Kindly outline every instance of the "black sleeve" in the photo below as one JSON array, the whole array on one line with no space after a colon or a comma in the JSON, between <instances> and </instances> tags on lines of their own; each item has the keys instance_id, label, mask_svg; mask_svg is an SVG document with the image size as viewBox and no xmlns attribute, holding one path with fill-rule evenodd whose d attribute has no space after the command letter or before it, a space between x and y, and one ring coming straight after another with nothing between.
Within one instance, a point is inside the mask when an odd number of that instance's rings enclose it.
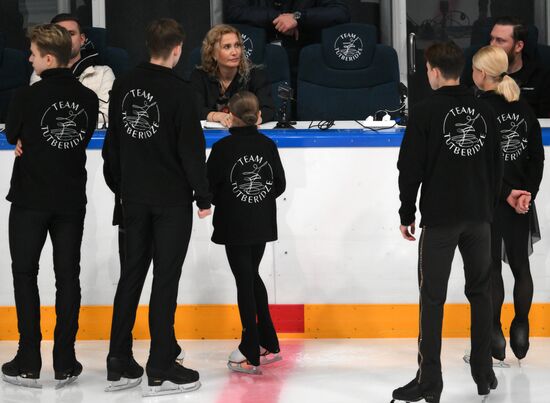
<instances>
[{"instance_id":1,"label":"black sleeve","mask_svg":"<svg viewBox=\"0 0 550 403\"><path fill-rule=\"evenodd\" d=\"M273 170L274 182L275 198L279 197L286 189L286 181L285 174L284 170L276 144L273 141L274 165Z\"/></svg>"},{"instance_id":2,"label":"black sleeve","mask_svg":"<svg viewBox=\"0 0 550 403\"><path fill-rule=\"evenodd\" d=\"M7 140L10 144L15 145L20 137L21 139L23 124L23 118L24 112L27 107L25 100L25 94L27 87L16 91L10 102L6 120L5 131Z\"/></svg>"},{"instance_id":3,"label":"black sleeve","mask_svg":"<svg viewBox=\"0 0 550 403\"><path fill-rule=\"evenodd\" d=\"M401 224L407 226L411 224L415 221L416 201L419 188L424 179L424 175L427 156L427 130L420 125L421 116L413 109L410 113L410 118L403 139L400 149L397 167L399 171L399 177L398 181L400 194L401 205L399 212Z\"/></svg>"},{"instance_id":4,"label":"black sleeve","mask_svg":"<svg viewBox=\"0 0 550 403\"><path fill-rule=\"evenodd\" d=\"M119 105L121 100L118 95L117 86L118 83L116 79L111 91L108 116L109 114L109 124L106 133L102 150L102 155L104 162L103 171L105 180L108 186L114 194L120 196L120 180L121 176L120 161L120 133L118 125L118 119L120 116Z\"/></svg>"},{"instance_id":5,"label":"black sleeve","mask_svg":"<svg viewBox=\"0 0 550 403\"><path fill-rule=\"evenodd\" d=\"M182 96L177 116L177 149L184 172L189 183L194 192L194 198L199 209L208 209L211 205L211 197L207 177L205 151L206 147L204 135L202 129L194 103L189 101L192 97L193 93L190 90L186 91L182 91Z\"/></svg>"},{"instance_id":6,"label":"black sleeve","mask_svg":"<svg viewBox=\"0 0 550 403\"><path fill-rule=\"evenodd\" d=\"M92 91L90 91L90 99L89 106L86 111L88 114L88 126L86 131L86 135L84 141L85 147L87 147L90 141L97 126L98 115L99 107L99 101L97 95Z\"/></svg>"},{"instance_id":7,"label":"black sleeve","mask_svg":"<svg viewBox=\"0 0 550 403\"><path fill-rule=\"evenodd\" d=\"M212 195L212 204L216 205L219 194L219 190L221 182L220 178L222 177L220 165L220 160L221 156L218 151L218 147L215 142L211 149L207 162L207 175L209 184L209 188Z\"/></svg>"},{"instance_id":8,"label":"black sleeve","mask_svg":"<svg viewBox=\"0 0 550 403\"><path fill-rule=\"evenodd\" d=\"M543 73L543 77L541 83L541 87L539 91L540 96L538 100L536 115L541 118L550 118L550 70L548 70Z\"/></svg>"},{"instance_id":9,"label":"black sleeve","mask_svg":"<svg viewBox=\"0 0 550 403\"><path fill-rule=\"evenodd\" d=\"M266 72L262 69L258 68L254 68L251 73L253 75L251 78L251 90L258 98L262 115L262 123L268 122L273 120L275 115L275 107L271 93L271 84L268 79Z\"/></svg>"},{"instance_id":10,"label":"black sleeve","mask_svg":"<svg viewBox=\"0 0 550 403\"><path fill-rule=\"evenodd\" d=\"M542 179L544 166L544 149L542 141L541 127L538 120L533 116L531 128L528 141L528 157L526 166L527 170L526 174L527 186L526 190L530 192L533 200L534 200L539 190L539 187Z\"/></svg>"},{"instance_id":11,"label":"black sleeve","mask_svg":"<svg viewBox=\"0 0 550 403\"><path fill-rule=\"evenodd\" d=\"M273 20L281 13L276 8L268 6L251 6L249 0L224 0L224 21L227 23L234 23L250 25L267 29L273 29Z\"/></svg>"},{"instance_id":12,"label":"black sleeve","mask_svg":"<svg viewBox=\"0 0 550 403\"><path fill-rule=\"evenodd\" d=\"M193 90L195 94L196 102L196 109L198 110L199 120L206 120L208 114L213 111L217 111L210 105L208 105L208 91L204 79L204 73L196 68L192 72L190 78L190 83Z\"/></svg>"},{"instance_id":13,"label":"black sleeve","mask_svg":"<svg viewBox=\"0 0 550 403\"><path fill-rule=\"evenodd\" d=\"M336 25L350 22L351 18L348 6L343 0L319 0L314 7L301 10L302 14L299 24L301 28L312 29L320 29Z\"/></svg>"}]
</instances>

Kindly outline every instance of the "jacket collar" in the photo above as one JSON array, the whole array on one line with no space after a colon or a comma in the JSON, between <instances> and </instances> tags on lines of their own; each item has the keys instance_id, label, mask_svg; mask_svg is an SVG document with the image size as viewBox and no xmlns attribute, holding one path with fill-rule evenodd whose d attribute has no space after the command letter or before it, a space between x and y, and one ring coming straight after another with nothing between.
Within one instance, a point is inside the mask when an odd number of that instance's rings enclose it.
<instances>
[{"instance_id":1,"label":"jacket collar","mask_svg":"<svg viewBox=\"0 0 550 403\"><path fill-rule=\"evenodd\" d=\"M42 79L55 78L74 78L74 76L69 68L54 68L43 71L40 76Z\"/></svg>"},{"instance_id":2,"label":"jacket collar","mask_svg":"<svg viewBox=\"0 0 550 403\"><path fill-rule=\"evenodd\" d=\"M251 126L235 127L231 127L229 130L232 135L242 136L246 136L255 135L259 133L257 127L258 126L253 125Z\"/></svg>"},{"instance_id":3,"label":"jacket collar","mask_svg":"<svg viewBox=\"0 0 550 403\"><path fill-rule=\"evenodd\" d=\"M450 95L454 96L465 95L473 95L473 91L465 86L461 85L456 85L454 86L444 86L434 91L435 96L436 95Z\"/></svg>"},{"instance_id":4,"label":"jacket collar","mask_svg":"<svg viewBox=\"0 0 550 403\"><path fill-rule=\"evenodd\" d=\"M173 69L163 66L155 64L148 62L143 62L138 65L138 68L144 69L146 70L159 72L172 76L181 80L183 80Z\"/></svg>"}]
</instances>

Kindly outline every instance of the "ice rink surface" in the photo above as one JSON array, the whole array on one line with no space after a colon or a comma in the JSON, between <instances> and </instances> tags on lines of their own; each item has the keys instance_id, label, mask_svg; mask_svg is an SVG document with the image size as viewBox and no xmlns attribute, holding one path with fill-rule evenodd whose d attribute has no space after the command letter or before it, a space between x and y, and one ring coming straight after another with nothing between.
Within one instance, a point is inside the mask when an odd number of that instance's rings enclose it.
<instances>
[{"instance_id":1,"label":"ice rink surface","mask_svg":"<svg viewBox=\"0 0 550 403\"><path fill-rule=\"evenodd\" d=\"M102 391L107 386L105 365L108 343L104 341L86 341L77 343L77 356L85 368L81 376L75 383L60 390L54 390L52 362L52 342L48 341L42 343L43 365L41 375L42 390L15 387L4 382L0 382L0 403L48 402L71 403L132 403L136 402L165 403L188 402L215 403L350 403L358 402L369 403L390 402L392 389L410 381L416 373L416 339L324 339L312 340L288 339L281 342L282 361L262 368L263 375L249 375L230 372L226 366L227 355L238 345L237 340L179 340L186 353L184 365L200 371L202 387L197 391L184 394L141 398L141 387L112 393ZM519 365L508 347L506 360L512 367L507 369L494 368L500 385L492 392L488 403L550 403L550 338L533 338L527 358ZM469 345L468 339L444 339L442 357L444 385L441 403L460 403L481 402L470 374L469 366L461 360ZM0 360L4 362L12 359L17 347L15 342L0 342ZM140 364L145 365L149 341L135 341L134 354Z\"/></svg>"}]
</instances>

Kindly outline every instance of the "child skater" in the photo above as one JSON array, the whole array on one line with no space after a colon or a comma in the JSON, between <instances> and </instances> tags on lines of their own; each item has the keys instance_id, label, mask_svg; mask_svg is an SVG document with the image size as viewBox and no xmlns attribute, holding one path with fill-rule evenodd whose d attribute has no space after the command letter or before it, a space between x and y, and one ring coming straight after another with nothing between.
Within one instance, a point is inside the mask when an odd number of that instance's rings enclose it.
<instances>
[{"instance_id":1,"label":"child skater","mask_svg":"<svg viewBox=\"0 0 550 403\"><path fill-rule=\"evenodd\" d=\"M276 205L276 198L284 192L286 184L284 172L275 143L257 130L256 124L260 121L259 101L255 95L243 90L230 98L228 106L233 119L230 135L220 140L213 145L207 164L209 181L215 207L213 222L214 230L212 238L213 243L225 245L228 261L236 281L238 305L243 329L240 346L229 355L228 368L234 371L260 375L259 365L271 363L280 360L278 338L269 312L267 291L259 274L259 267L267 242L277 240Z\"/></svg>"},{"instance_id":2,"label":"child skater","mask_svg":"<svg viewBox=\"0 0 550 403\"><path fill-rule=\"evenodd\" d=\"M519 98L520 89L514 80L507 75L508 63L507 55L501 48L486 46L478 51L473 58L473 79L477 87L484 91L480 96L490 104L496 113L504 166L504 170L500 201L496 209L492 226L492 283L493 317L492 354L495 359L504 361L506 342L503 334L500 320L504 294L501 259L504 255L509 264L515 279L513 295L515 315L510 327L510 344L513 352L518 359L524 358L529 348L529 326L528 317L533 295L533 286L528 257L532 250L533 240L541 239L535 210L534 201L539 188L543 173L544 157L540 125L529 105ZM519 198L513 198L519 191L523 191ZM505 254L501 252L504 243Z\"/></svg>"}]
</instances>

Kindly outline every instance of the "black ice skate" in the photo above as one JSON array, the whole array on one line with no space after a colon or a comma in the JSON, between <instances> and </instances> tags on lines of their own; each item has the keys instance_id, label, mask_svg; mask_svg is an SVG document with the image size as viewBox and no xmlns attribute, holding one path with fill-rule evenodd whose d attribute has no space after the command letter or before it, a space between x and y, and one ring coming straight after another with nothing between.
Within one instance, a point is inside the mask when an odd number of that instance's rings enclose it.
<instances>
[{"instance_id":1,"label":"black ice skate","mask_svg":"<svg viewBox=\"0 0 550 403\"><path fill-rule=\"evenodd\" d=\"M526 355L529 349L529 324L528 320L521 322L516 319L514 319L511 324L510 329L510 345L514 354L519 360L523 359ZM521 366L521 360L520 363Z\"/></svg>"},{"instance_id":2,"label":"black ice skate","mask_svg":"<svg viewBox=\"0 0 550 403\"><path fill-rule=\"evenodd\" d=\"M496 389L498 385L498 381L493 371L491 371L491 374L487 377L482 378L474 375L474 380L477 386L478 395L483 396L488 396L490 393L490 391Z\"/></svg>"},{"instance_id":3,"label":"black ice skate","mask_svg":"<svg viewBox=\"0 0 550 403\"><path fill-rule=\"evenodd\" d=\"M506 340L503 334L501 326L500 327L500 323L498 327L493 326L492 335L491 345L492 357L502 365L493 365L498 366L505 368L509 368L510 366L504 363L505 355L506 344Z\"/></svg>"},{"instance_id":4,"label":"black ice skate","mask_svg":"<svg viewBox=\"0 0 550 403\"><path fill-rule=\"evenodd\" d=\"M186 368L175 361L170 368L166 370L160 370L147 367L148 385L143 394L144 397L183 393L194 391L200 388L201 384L199 380L199 372Z\"/></svg>"},{"instance_id":5,"label":"black ice skate","mask_svg":"<svg viewBox=\"0 0 550 403\"><path fill-rule=\"evenodd\" d=\"M267 365L282 360L282 356L277 352L275 353L268 350L260 346L260 365Z\"/></svg>"},{"instance_id":6,"label":"black ice skate","mask_svg":"<svg viewBox=\"0 0 550 403\"><path fill-rule=\"evenodd\" d=\"M505 356L505 352L506 340L505 340L501 330L497 329L493 329L492 340L492 356L495 360L493 362L493 367L504 368L510 368L510 365L504 361ZM470 351L466 351L463 357L464 363L470 364ZM502 339L499 337L502 336Z\"/></svg>"},{"instance_id":7,"label":"black ice skate","mask_svg":"<svg viewBox=\"0 0 550 403\"><path fill-rule=\"evenodd\" d=\"M408 402L406 403L417 402L423 400L428 403L439 403L443 387L443 381L420 383L419 385L417 378L415 378L405 386L398 388L393 391L391 403L398 401Z\"/></svg>"},{"instance_id":8,"label":"black ice skate","mask_svg":"<svg viewBox=\"0 0 550 403\"><path fill-rule=\"evenodd\" d=\"M40 367L36 368L29 368L20 358L19 353L13 360L2 365L2 378L4 381L17 386L40 389L43 387L39 382L40 374Z\"/></svg>"},{"instance_id":9,"label":"black ice skate","mask_svg":"<svg viewBox=\"0 0 550 403\"><path fill-rule=\"evenodd\" d=\"M144 370L134 359L132 355L128 358L123 359L115 357L107 357L107 379L111 384L104 390L107 392L113 392L127 389L135 387L141 383Z\"/></svg>"},{"instance_id":10,"label":"black ice skate","mask_svg":"<svg viewBox=\"0 0 550 403\"><path fill-rule=\"evenodd\" d=\"M259 367L251 364L246 357L242 354L238 348L229 355L227 366L232 371L244 373L254 375L261 375L262 373Z\"/></svg>"},{"instance_id":11,"label":"black ice skate","mask_svg":"<svg viewBox=\"0 0 550 403\"><path fill-rule=\"evenodd\" d=\"M55 380L58 381L54 389L60 389L74 382L78 377L81 373L83 368L80 362L75 361L74 367L65 371L55 371Z\"/></svg>"}]
</instances>

